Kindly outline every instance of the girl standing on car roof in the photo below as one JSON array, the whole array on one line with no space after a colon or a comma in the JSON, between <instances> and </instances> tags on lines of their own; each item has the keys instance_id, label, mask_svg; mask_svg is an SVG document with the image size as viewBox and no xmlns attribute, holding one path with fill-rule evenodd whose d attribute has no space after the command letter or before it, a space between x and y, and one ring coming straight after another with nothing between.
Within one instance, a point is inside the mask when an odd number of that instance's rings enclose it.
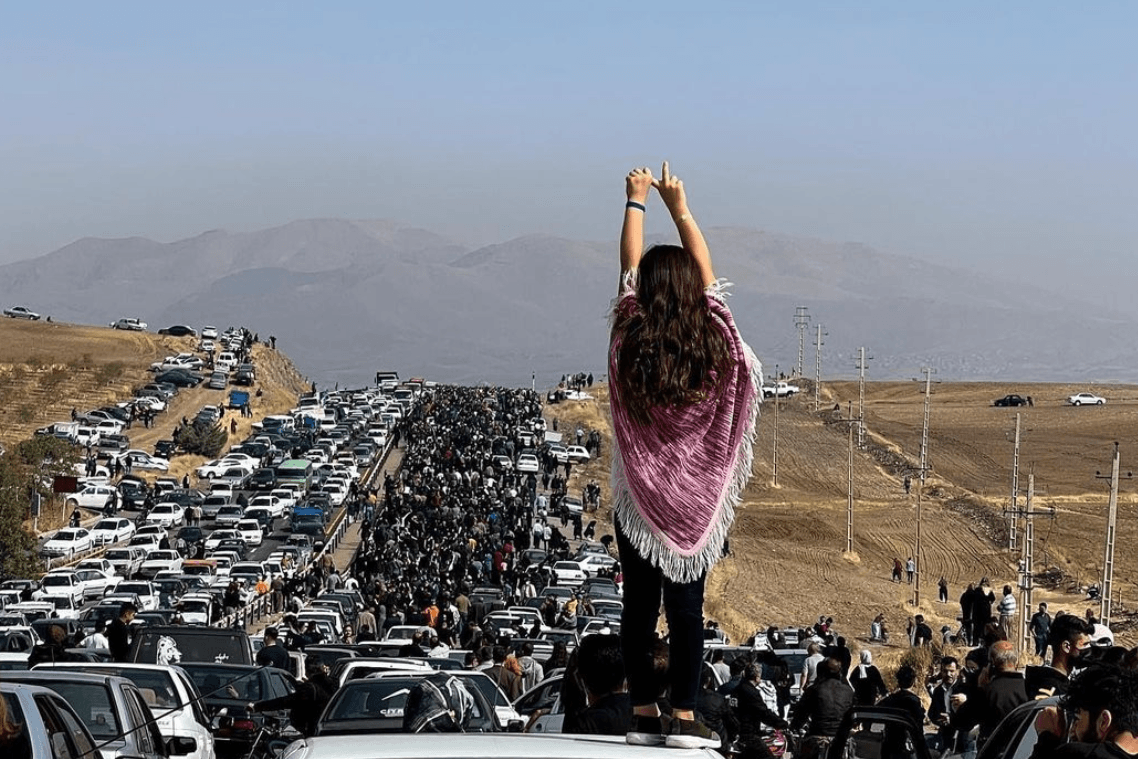
<instances>
[{"instance_id":1,"label":"girl standing on car roof","mask_svg":"<svg viewBox=\"0 0 1138 759\"><path fill-rule=\"evenodd\" d=\"M694 717L701 668L704 586L707 572L719 559L742 492L750 475L762 380L760 363L740 336L725 300L727 282L715 279L708 247L688 208L683 183L670 173L666 161L659 180L647 168L635 169L626 176L627 200L620 246L620 290L613 309L609 356L610 398L616 445L612 475L617 539L624 576L622 643L634 715L627 737L628 743L693 748L719 746L719 737ZM668 729L660 716L652 673L652 648L662 595L670 639L669 683L673 717ZM682 245L657 245L642 254L645 203L654 187L676 224Z\"/></svg>"}]
</instances>

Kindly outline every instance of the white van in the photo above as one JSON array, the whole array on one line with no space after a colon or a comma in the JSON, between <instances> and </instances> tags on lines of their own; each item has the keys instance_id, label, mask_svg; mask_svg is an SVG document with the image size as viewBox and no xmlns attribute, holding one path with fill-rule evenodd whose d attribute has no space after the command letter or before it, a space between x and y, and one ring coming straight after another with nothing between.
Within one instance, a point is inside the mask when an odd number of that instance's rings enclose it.
<instances>
[{"instance_id":1,"label":"white van","mask_svg":"<svg viewBox=\"0 0 1138 759\"><path fill-rule=\"evenodd\" d=\"M238 363L235 355L231 352L226 351L218 354L214 360L214 364L215 370L219 371L230 372Z\"/></svg>"}]
</instances>

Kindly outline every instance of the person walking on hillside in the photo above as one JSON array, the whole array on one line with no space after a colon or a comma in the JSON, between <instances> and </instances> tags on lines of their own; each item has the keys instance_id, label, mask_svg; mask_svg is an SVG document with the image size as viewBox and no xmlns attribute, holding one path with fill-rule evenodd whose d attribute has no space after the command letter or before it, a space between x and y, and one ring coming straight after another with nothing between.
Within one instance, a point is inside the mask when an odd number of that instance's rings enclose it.
<instances>
[{"instance_id":1,"label":"person walking on hillside","mask_svg":"<svg viewBox=\"0 0 1138 759\"><path fill-rule=\"evenodd\" d=\"M940 603L947 603L949 599L948 580L942 576L938 582L938 595Z\"/></svg>"},{"instance_id":2,"label":"person walking on hillside","mask_svg":"<svg viewBox=\"0 0 1138 759\"><path fill-rule=\"evenodd\" d=\"M1003 588L1003 596L997 608L999 616L999 626L1005 640L1011 640L1014 636L1013 631L1014 619L1017 613L1017 603L1011 586L1006 584Z\"/></svg>"},{"instance_id":3,"label":"person walking on hillside","mask_svg":"<svg viewBox=\"0 0 1138 759\"><path fill-rule=\"evenodd\" d=\"M909 557L905 564L907 579L908 584L913 584L916 570L916 565L913 557Z\"/></svg>"},{"instance_id":4,"label":"person walking on hillside","mask_svg":"<svg viewBox=\"0 0 1138 759\"><path fill-rule=\"evenodd\" d=\"M646 168L632 170L626 177L627 200L620 245L620 288L613 310L609 356L610 400L616 443L612 480L615 525L624 583L621 637L634 716L626 741L639 745L666 745L684 748L719 747L721 738L695 717L702 662L704 586L708 570L718 561L753 462L752 446L761 398L761 365L739 334L724 298L724 284L715 278L708 247L688 207L684 186L665 163L659 180ZM662 595L669 631L670 655L668 674L673 717L667 732L657 702L659 688L653 673L653 648ZM682 246L658 245L642 253L645 203L655 187L677 226Z\"/></svg>"}]
</instances>

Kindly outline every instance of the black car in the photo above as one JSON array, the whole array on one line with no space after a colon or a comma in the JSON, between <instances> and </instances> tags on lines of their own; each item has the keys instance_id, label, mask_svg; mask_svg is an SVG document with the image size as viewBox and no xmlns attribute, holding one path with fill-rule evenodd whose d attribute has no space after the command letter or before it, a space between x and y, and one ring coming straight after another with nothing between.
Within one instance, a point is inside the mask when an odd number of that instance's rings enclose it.
<instances>
[{"instance_id":1,"label":"black car","mask_svg":"<svg viewBox=\"0 0 1138 759\"><path fill-rule=\"evenodd\" d=\"M162 372L155 377L156 381L161 382L167 382L177 387L196 387L205 379L201 374L181 369L173 369Z\"/></svg>"},{"instance_id":2,"label":"black car","mask_svg":"<svg viewBox=\"0 0 1138 759\"><path fill-rule=\"evenodd\" d=\"M125 479L119 483L118 488L120 496L120 504L121 508L134 510L142 506L150 492L145 482Z\"/></svg>"},{"instance_id":3,"label":"black car","mask_svg":"<svg viewBox=\"0 0 1138 759\"><path fill-rule=\"evenodd\" d=\"M193 546L205 540L205 533L200 526L190 525L181 528L177 536L186 542L187 546Z\"/></svg>"},{"instance_id":4,"label":"black car","mask_svg":"<svg viewBox=\"0 0 1138 759\"><path fill-rule=\"evenodd\" d=\"M255 373L251 370L237 369L233 376L232 383L236 385L245 386L252 386L255 382Z\"/></svg>"},{"instance_id":5,"label":"black car","mask_svg":"<svg viewBox=\"0 0 1138 759\"><path fill-rule=\"evenodd\" d=\"M247 483L247 487L252 490L261 491L270 491L277 487L277 476L274 469L265 467L254 471Z\"/></svg>"},{"instance_id":6,"label":"black car","mask_svg":"<svg viewBox=\"0 0 1138 759\"><path fill-rule=\"evenodd\" d=\"M207 710L215 714L225 709L227 714L219 719L214 732L218 755L245 755L249 752L265 717L265 713L248 711L249 703L284 697L296 691L296 680L286 671L272 667L261 667L233 664L187 662L183 660L179 666L191 677L201 694ZM274 718L287 721L290 713L286 710L268 713Z\"/></svg>"},{"instance_id":7,"label":"black car","mask_svg":"<svg viewBox=\"0 0 1138 759\"><path fill-rule=\"evenodd\" d=\"M1027 406L1028 402L1027 399L1017 394L1010 394L994 401L993 405L997 407L1014 407Z\"/></svg>"},{"instance_id":8,"label":"black car","mask_svg":"<svg viewBox=\"0 0 1138 759\"><path fill-rule=\"evenodd\" d=\"M158 330L158 335L183 336L196 336L196 331L188 326L182 325L174 325L170 327Z\"/></svg>"},{"instance_id":9,"label":"black car","mask_svg":"<svg viewBox=\"0 0 1138 759\"><path fill-rule=\"evenodd\" d=\"M161 439L155 444L154 451L155 456L169 460L175 455L177 446L173 440L167 439Z\"/></svg>"},{"instance_id":10,"label":"black car","mask_svg":"<svg viewBox=\"0 0 1138 759\"><path fill-rule=\"evenodd\" d=\"M247 560L248 554L248 548L245 541L237 538L228 538L220 541L215 550L217 552L232 552L236 554L241 561Z\"/></svg>"}]
</instances>

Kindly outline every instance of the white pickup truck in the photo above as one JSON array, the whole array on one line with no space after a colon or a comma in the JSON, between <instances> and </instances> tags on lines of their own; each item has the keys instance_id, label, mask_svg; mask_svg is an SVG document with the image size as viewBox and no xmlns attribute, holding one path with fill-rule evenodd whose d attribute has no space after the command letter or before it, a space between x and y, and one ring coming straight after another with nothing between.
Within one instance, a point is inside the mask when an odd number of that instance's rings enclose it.
<instances>
[{"instance_id":1,"label":"white pickup truck","mask_svg":"<svg viewBox=\"0 0 1138 759\"><path fill-rule=\"evenodd\" d=\"M767 383L762 386L762 393L764 398L776 397L788 397L796 394L801 391L798 386L790 384L784 381L780 381L773 383Z\"/></svg>"}]
</instances>

